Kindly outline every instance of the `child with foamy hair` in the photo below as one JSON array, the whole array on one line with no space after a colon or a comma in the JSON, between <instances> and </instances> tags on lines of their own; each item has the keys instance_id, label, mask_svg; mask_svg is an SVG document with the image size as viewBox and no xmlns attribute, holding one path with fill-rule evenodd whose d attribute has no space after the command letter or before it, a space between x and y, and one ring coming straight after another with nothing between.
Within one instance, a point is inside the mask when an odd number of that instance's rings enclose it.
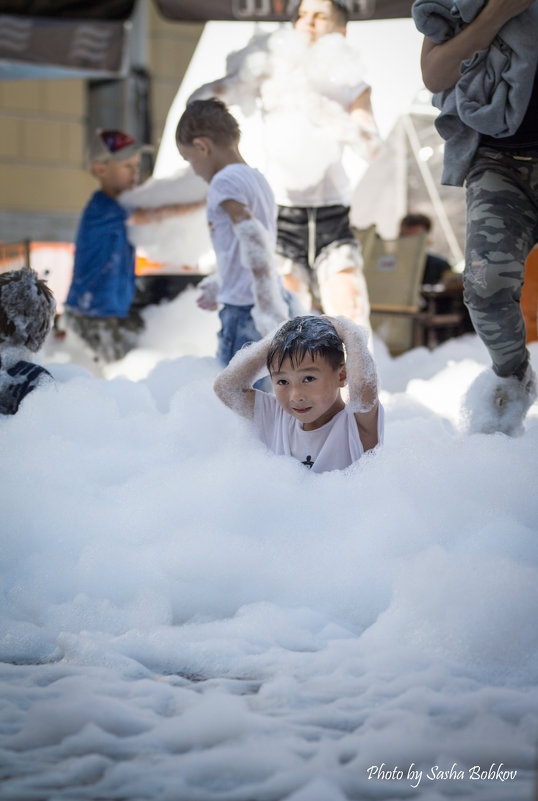
<instances>
[{"instance_id":1,"label":"child with foamy hair","mask_svg":"<svg viewBox=\"0 0 538 801\"><path fill-rule=\"evenodd\" d=\"M52 292L43 279L39 279L35 272L26 268L0 273L0 414L11 415L16 413L23 399L38 386L54 380L45 368L29 360L30 353L36 353L41 347L52 326L56 305Z\"/></svg>"},{"instance_id":2,"label":"child with foamy hair","mask_svg":"<svg viewBox=\"0 0 538 801\"><path fill-rule=\"evenodd\" d=\"M274 258L276 242L276 207L272 191L264 176L245 162L239 150L240 131L238 123L222 101L213 99L190 102L180 118L176 133L176 141L180 154L209 185L206 203L208 227L216 257L218 283L203 281L197 305L208 310L220 310L221 329L219 333L218 358L224 366L244 344L258 340L289 316Z\"/></svg>"},{"instance_id":3,"label":"child with foamy hair","mask_svg":"<svg viewBox=\"0 0 538 801\"><path fill-rule=\"evenodd\" d=\"M258 435L267 447L277 454L292 456L317 473L348 467L383 441L384 413L378 397L376 368L367 346L368 332L343 317L301 316L286 322L273 334L241 350L217 378L214 386L216 394L229 407L242 416L253 421ZM268 369L274 388L274 395L257 391L251 385L264 368ZM349 397L346 404L340 392L347 382Z\"/></svg>"}]
</instances>

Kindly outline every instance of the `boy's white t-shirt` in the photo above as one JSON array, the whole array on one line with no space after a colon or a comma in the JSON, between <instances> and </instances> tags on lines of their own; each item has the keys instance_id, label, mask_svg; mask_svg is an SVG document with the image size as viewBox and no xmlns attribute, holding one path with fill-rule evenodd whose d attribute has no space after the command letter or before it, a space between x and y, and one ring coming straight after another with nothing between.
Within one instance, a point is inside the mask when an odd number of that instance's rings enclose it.
<instances>
[{"instance_id":1,"label":"boy's white t-shirt","mask_svg":"<svg viewBox=\"0 0 538 801\"><path fill-rule=\"evenodd\" d=\"M255 390L254 423L259 438L269 449L278 455L286 455L294 457L317 473L346 468L359 459L365 452L360 439L356 420L348 405L323 426L312 431L304 431L302 423L284 410L273 395ZM384 410L379 402L378 423L378 441L382 444L384 433Z\"/></svg>"},{"instance_id":2,"label":"boy's white t-shirt","mask_svg":"<svg viewBox=\"0 0 538 801\"><path fill-rule=\"evenodd\" d=\"M267 231L273 252L276 244L276 221L277 211L272 190L262 173L246 164L229 164L215 174L209 185L206 203L206 211L209 230L217 261L217 267L220 278L220 285L217 297L219 303L238 305L250 305L255 303L252 272L241 264L239 244L229 216L220 205L224 200L234 200L248 207L253 217L259 221Z\"/></svg>"}]
</instances>

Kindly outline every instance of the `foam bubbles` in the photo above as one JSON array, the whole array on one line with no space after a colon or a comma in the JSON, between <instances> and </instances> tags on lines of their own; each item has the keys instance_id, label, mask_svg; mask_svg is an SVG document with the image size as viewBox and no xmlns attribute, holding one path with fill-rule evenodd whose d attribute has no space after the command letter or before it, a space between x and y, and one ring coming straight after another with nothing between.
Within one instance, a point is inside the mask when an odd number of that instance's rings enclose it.
<instances>
[{"instance_id":1,"label":"foam bubbles","mask_svg":"<svg viewBox=\"0 0 538 801\"><path fill-rule=\"evenodd\" d=\"M473 336L391 360L377 341L375 349L386 421L384 446L345 471L313 475L293 460L267 453L248 425L220 403L211 390L216 373L216 316L197 310L193 289L169 304L146 310L147 328L141 346L98 378L70 361L71 341L48 341L43 360L58 381L56 387L33 392L14 417L0 419L3 458L0 467L3 546L0 677L3 688L0 745L6 770L2 790L5 798L36 798L53 791L55 799L126 798L140 800L340 799L412 797L407 781L367 781L371 764L448 768L500 763L519 772L514 783L422 781L423 798L527 799L532 792L536 744L538 645L535 622L538 555L536 546L538 411L533 406L521 438L463 434L457 411L469 384L487 361L482 345Z\"/></svg>"}]
</instances>

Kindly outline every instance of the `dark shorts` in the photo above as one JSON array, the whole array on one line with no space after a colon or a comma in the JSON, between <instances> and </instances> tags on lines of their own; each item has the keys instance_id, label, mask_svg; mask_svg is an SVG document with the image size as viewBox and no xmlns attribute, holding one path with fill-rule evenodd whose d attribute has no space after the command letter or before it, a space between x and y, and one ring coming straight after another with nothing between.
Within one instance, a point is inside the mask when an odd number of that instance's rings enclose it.
<instances>
[{"instance_id":1,"label":"dark shorts","mask_svg":"<svg viewBox=\"0 0 538 801\"><path fill-rule=\"evenodd\" d=\"M278 254L310 269L314 269L314 263L324 248L335 243L356 242L349 221L349 207L340 205L315 208L291 207L278 206L277 235L277 241L276 250Z\"/></svg>"}]
</instances>

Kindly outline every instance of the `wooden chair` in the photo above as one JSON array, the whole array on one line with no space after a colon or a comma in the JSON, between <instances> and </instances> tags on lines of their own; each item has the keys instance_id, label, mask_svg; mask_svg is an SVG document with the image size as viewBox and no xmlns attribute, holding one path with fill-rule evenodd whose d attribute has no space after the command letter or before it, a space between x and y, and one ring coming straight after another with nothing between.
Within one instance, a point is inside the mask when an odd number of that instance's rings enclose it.
<instances>
[{"instance_id":1,"label":"wooden chair","mask_svg":"<svg viewBox=\"0 0 538 801\"><path fill-rule=\"evenodd\" d=\"M370 299L372 328L383 340L394 356L413 347L426 346L431 349L449 337L462 334L473 328L467 325L468 315L463 302L463 290L461 277L455 276L444 285L429 286L421 285L427 253L427 233L390 240L383 240L377 233L374 224L367 228L353 230L362 247L364 263L364 272Z\"/></svg>"},{"instance_id":2,"label":"wooden chair","mask_svg":"<svg viewBox=\"0 0 538 801\"><path fill-rule=\"evenodd\" d=\"M364 270L370 301L372 328L383 340L393 354L401 353L420 344L420 327L417 323L421 314L421 283L425 265L427 234L422 234L389 240L385 240L378 235L374 225L364 229L355 229L354 233L363 250Z\"/></svg>"}]
</instances>

